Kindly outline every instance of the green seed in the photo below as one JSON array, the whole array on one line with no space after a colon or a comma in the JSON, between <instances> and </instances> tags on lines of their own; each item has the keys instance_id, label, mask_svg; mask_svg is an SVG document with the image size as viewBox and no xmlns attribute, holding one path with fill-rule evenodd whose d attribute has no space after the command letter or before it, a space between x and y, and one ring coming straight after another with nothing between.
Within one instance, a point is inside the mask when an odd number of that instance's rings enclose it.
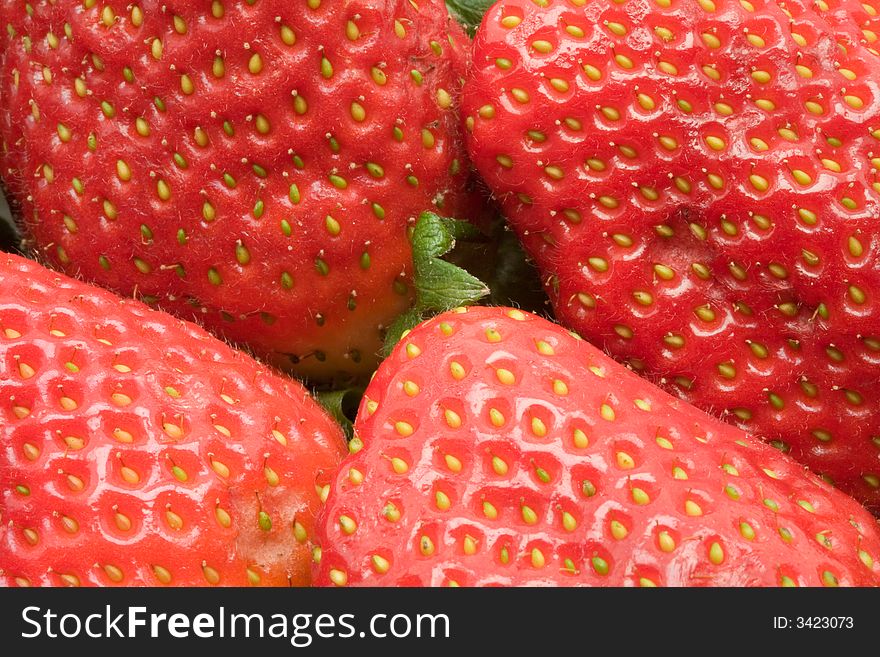
<instances>
[{"instance_id":1,"label":"green seed","mask_svg":"<svg viewBox=\"0 0 880 657\"><path fill-rule=\"evenodd\" d=\"M258 516L258 524L260 529L267 532L272 530L272 522L270 517L266 512L261 510Z\"/></svg>"},{"instance_id":2,"label":"green seed","mask_svg":"<svg viewBox=\"0 0 880 657\"><path fill-rule=\"evenodd\" d=\"M249 264L251 258L248 249L239 241L236 245L235 251L236 255L236 259L239 264L243 266Z\"/></svg>"}]
</instances>

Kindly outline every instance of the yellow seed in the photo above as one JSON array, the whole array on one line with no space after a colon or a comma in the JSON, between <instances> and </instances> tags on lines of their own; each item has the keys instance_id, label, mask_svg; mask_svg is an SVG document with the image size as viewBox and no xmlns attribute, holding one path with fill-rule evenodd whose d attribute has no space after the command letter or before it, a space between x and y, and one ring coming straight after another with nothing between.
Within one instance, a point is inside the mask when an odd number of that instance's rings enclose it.
<instances>
[{"instance_id":1,"label":"yellow seed","mask_svg":"<svg viewBox=\"0 0 880 657\"><path fill-rule=\"evenodd\" d=\"M707 47L714 49L721 47L721 42L719 38L714 34L710 32L706 32L701 34L701 38Z\"/></svg>"},{"instance_id":2,"label":"yellow seed","mask_svg":"<svg viewBox=\"0 0 880 657\"><path fill-rule=\"evenodd\" d=\"M382 574L386 573L390 567L390 563L387 559L377 554L371 556L371 561L373 568L377 573Z\"/></svg>"},{"instance_id":3,"label":"yellow seed","mask_svg":"<svg viewBox=\"0 0 880 657\"><path fill-rule=\"evenodd\" d=\"M348 577L347 573L343 570L337 569L331 569L329 572L329 577L331 581L335 586L339 587L346 586L348 581Z\"/></svg>"},{"instance_id":4,"label":"yellow seed","mask_svg":"<svg viewBox=\"0 0 880 657\"><path fill-rule=\"evenodd\" d=\"M357 122L363 122L366 117L366 112L364 107L358 102L352 102L350 106L350 114L353 120Z\"/></svg>"},{"instance_id":5,"label":"yellow seed","mask_svg":"<svg viewBox=\"0 0 880 657\"><path fill-rule=\"evenodd\" d=\"M661 551L668 553L673 551L676 547L676 543L674 539L668 532L664 530L658 534L658 541Z\"/></svg>"},{"instance_id":6,"label":"yellow seed","mask_svg":"<svg viewBox=\"0 0 880 657\"><path fill-rule=\"evenodd\" d=\"M537 40L532 42L532 48L536 51L543 54L547 54L553 50L553 45L551 42L544 40Z\"/></svg>"},{"instance_id":7,"label":"yellow seed","mask_svg":"<svg viewBox=\"0 0 880 657\"><path fill-rule=\"evenodd\" d=\"M139 474L133 469L127 466L121 466L120 473L124 481L129 484L137 484L140 479Z\"/></svg>"},{"instance_id":8,"label":"yellow seed","mask_svg":"<svg viewBox=\"0 0 880 657\"><path fill-rule=\"evenodd\" d=\"M622 469L631 469L635 467L635 461L630 455L622 451L616 452L616 459L618 466Z\"/></svg>"},{"instance_id":9,"label":"yellow seed","mask_svg":"<svg viewBox=\"0 0 880 657\"><path fill-rule=\"evenodd\" d=\"M503 368L499 368L495 370L496 377L501 384L506 385L513 385L517 382L515 376L510 370Z\"/></svg>"},{"instance_id":10,"label":"yellow seed","mask_svg":"<svg viewBox=\"0 0 880 657\"><path fill-rule=\"evenodd\" d=\"M811 226L816 224L818 220L818 217L816 213L812 211L805 208L798 208L798 214L801 220L806 224Z\"/></svg>"},{"instance_id":11,"label":"yellow seed","mask_svg":"<svg viewBox=\"0 0 880 657\"><path fill-rule=\"evenodd\" d=\"M397 421L394 425L395 432L399 435L403 437L407 437L412 435L414 431L414 427L410 423L403 421Z\"/></svg>"},{"instance_id":12,"label":"yellow seed","mask_svg":"<svg viewBox=\"0 0 880 657\"><path fill-rule=\"evenodd\" d=\"M559 167L554 165L549 165L544 168L545 173L551 178L555 180L559 180L563 179L565 175L563 170Z\"/></svg>"},{"instance_id":13,"label":"yellow seed","mask_svg":"<svg viewBox=\"0 0 880 657\"><path fill-rule=\"evenodd\" d=\"M587 63L583 68L588 78L593 81L597 81L601 79L602 75L601 71L596 67ZM574 128L570 123L569 125L570 128L579 130L581 128ZM576 120L572 119L571 122L576 122ZM567 119L565 123L569 123Z\"/></svg>"},{"instance_id":14,"label":"yellow seed","mask_svg":"<svg viewBox=\"0 0 880 657\"><path fill-rule=\"evenodd\" d=\"M661 60L657 65L660 70L664 73L671 75L677 75L678 71L677 67L673 64L669 62Z\"/></svg>"},{"instance_id":15,"label":"yellow seed","mask_svg":"<svg viewBox=\"0 0 880 657\"><path fill-rule=\"evenodd\" d=\"M522 19L517 16L510 15L512 16L507 16L501 19L502 26L508 29L512 29L520 24Z\"/></svg>"},{"instance_id":16,"label":"yellow seed","mask_svg":"<svg viewBox=\"0 0 880 657\"><path fill-rule=\"evenodd\" d=\"M503 426L506 420L505 416L501 412L495 408L490 408L489 413L490 421L495 427L499 427Z\"/></svg>"},{"instance_id":17,"label":"yellow seed","mask_svg":"<svg viewBox=\"0 0 880 657\"><path fill-rule=\"evenodd\" d=\"M476 553L478 545L476 540L468 535L464 537L462 548L465 555L472 555Z\"/></svg>"},{"instance_id":18,"label":"yellow seed","mask_svg":"<svg viewBox=\"0 0 880 657\"><path fill-rule=\"evenodd\" d=\"M126 515L122 513L117 510L114 514L114 521L118 529L125 532L129 531L132 527L132 523L130 518Z\"/></svg>"},{"instance_id":19,"label":"yellow seed","mask_svg":"<svg viewBox=\"0 0 880 657\"><path fill-rule=\"evenodd\" d=\"M578 428L573 430L573 443L576 448L580 449L584 449L589 446L589 441L587 436L585 432Z\"/></svg>"},{"instance_id":20,"label":"yellow seed","mask_svg":"<svg viewBox=\"0 0 880 657\"><path fill-rule=\"evenodd\" d=\"M165 514L166 520L171 528L175 530L179 530L182 529L184 524L181 516L169 509L166 509Z\"/></svg>"},{"instance_id":21,"label":"yellow seed","mask_svg":"<svg viewBox=\"0 0 880 657\"><path fill-rule=\"evenodd\" d=\"M703 514L702 508L697 503L692 500L687 500L685 504L685 511L686 515L694 517L699 516Z\"/></svg>"},{"instance_id":22,"label":"yellow seed","mask_svg":"<svg viewBox=\"0 0 880 657\"><path fill-rule=\"evenodd\" d=\"M623 540L628 534L628 530L624 524L619 521L615 519L610 522L610 528L612 536L617 540Z\"/></svg>"},{"instance_id":23,"label":"yellow seed","mask_svg":"<svg viewBox=\"0 0 880 657\"><path fill-rule=\"evenodd\" d=\"M391 462L392 468L396 474L403 474L408 471L409 467L406 461L398 457L392 457Z\"/></svg>"},{"instance_id":24,"label":"yellow seed","mask_svg":"<svg viewBox=\"0 0 880 657\"><path fill-rule=\"evenodd\" d=\"M655 33L664 41L670 41L674 39L674 33L670 29L666 27L659 26L654 28ZM658 0L658 5L663 6L669 6L669 0Z\"/></svg>"},{"instance_id":25,"label":"yellow seed","mask_svg":"<svg viewBox=\"0 0 880 657\"><path fill-rule=\"evenodd\" d=\"M631 496L635 504L642 506L649 504L651 501L650 497L647 492L642 489L638 487L633 487L631 490Z\"/></svg>"},{"instance_id":26,"label":"yellow seed","mask_svg":"<svg viewBox=\"0 0 880 657\"><path fill-rule=\"evenodd\" d=\"M228 512L221 507L217 506L215 509L215 517L220 525L226 528L230 527L232 523L232 519Z\"/></svg>"},{"instance_id":27,"label":"yellow seed","mask_svg":"<svg viewBox=\"0 0 880 657\"><path fill-rule=\"evenodd\" d=\"M344 534L350 535L354 533L357 529L357 523L350 517L346 515L339 515L338 521L340 528Z\"/></svg>"},{"instance_id":28,"label":"yellow seed","mask_svg":"<svg viewBox=\"0 0 880 657\"><path fill-rule=\"evenodd\" d=\"M628 70L632 69L634 67L634 63L631 58L625 55L617 53L614 57L616 63L622 68Z\"/></svg>"},{"instance_id":29,"label":"yellow seed","mask_svg":"<svg viewBox=\"0 0 880 657\"><path fill-rule=\"evenodd\" d=\"M73 436L66 436L63 440L67 447L72 450L78 450L82 449L85 445L85 440L81 438Z\"/></svg>"},{"instance_id":30,"label":"yellow seed","mask_svg":"<svg viewBox=\"0 0 880 657\"><path fill-rule=\"evenodd\" d=\"M812 184L813 181L811 176L807 173L802 170L796 169L791 171L792 175L798 184L806 186Z\"/></svg>"},{"instance_id":31,"label":"yellow seed","mask_svg":"<svg viewBox=\"0 0 880 657\"><path fill-rule=\"evenodd\" d=\"M461 472L462 468L462 462L456 457L447 453L444 457L444 460L448 469L453 472L457 473Z\"/></svg>"},{"instance_id":32,"label":"yellow seed","mask_svg":"<svg viewBox=\"0 0 880 657\"><path fill-rule=\"evenodd\" d=\"M759 48L763 48L765 45L765 40L758 35L751 33L747 35L747 39L752 46Z\"/></svg>"},{"instance_id":33,"label":"yellow seed","mask_svg":"<svg viewBox=\"0 0 880 657\"><path fill-rule=\"evenodd\" d=\"M533 417L531 421L531 430L533 434L537 437L541 438L545 437L547 433L547 429L545 423L539 418Z\"/></svg>"},{"instance_id":34,"label":"yellow seed","mask_svg":"<svg viewBox=\"0 0 880 657\"><path fill-rule=\"evenodd\" d=\"M543 340L538 340L535 342L537 351L543 355L551 356L556 354L552 346L547 342Z\"/></svg>"},{"instance_id":35,"label":"yellow seed","mask_svg":"<svg viewBox=\"0 0 880 657\"><path fill-rule=\"evenodd\" d=\"M603 403L600 408L600 416L605 420L610 422L615 420L616 415L614 409L608 403Z\"/></svg>"},{"instance_id":36,"label":"yellow seed","mask_svg":"<svg viewBox=\"0 0 880 657\"><path fill-rule=\"evenodd\" d=\"M355 22L351 20L347 21L345 30L346 36L350 41L355 41L359 38L360 34L359 28Z\"/></svg>"},{"instance_id":37,"label":"yellow seed","mask_svg":"<svg viewBox=\"0 0 880 657\"><path fill-rule=\"evenodd\" d=\"M562 396L567 395L569 391L567 384L563 381L556 378L553 382L553 390L554 394Z\"/></svg>"},{"instance_id":38,"label":"yellow seed","mask_svg":"<svg viewBox=\"0 0 880 657\"><path fill-rule=\"evenodd\" d=\"M210 464L215 473L224 478L228 478L230 474L229 468L223 463L210 457Z\"/></svg>"},{"instance_id":39,"label":"yellow seed","mask_svg":"<svg viewBox=\"0 0 880 657\"><path fill-rule=\"evenodd\" d=\"M445 493L441 491L437 491L435 494L435 504L438 509L442 511L448 510L450 508L451 504L450 498Z\"/></svg>"},{"instance_id":40,"label":"yellow seed","mask_svg":"<svg viewBox=\"0 0 880 657\"><path fill-rule=\"evenodd\" d=\"M760 192L765 192L769 187L769 181L765 178L757 174L750 174L749 179L750 182L755 189Z\"/></svg>"},{"instance_id":41,"label":"yellow seed","mask_svg":"<svg viewBox=\"0 0 880 657\"><path fill-rule=\"evenodd\" d=\"M440 88L436 93L436 97L438 105L441 109L447 109L451 107L453 101L452 97L450 93L444 89ZM480 115L482 116L482 112Z\"/></svg>"},{"instance_id":42,"label":"yellow seed","mask_svg":"<svg viewBox=\"0 0 880 657\"><path fill-rule=\"evenodd\" d=\"M770 81L772 77L769 72L760 70L756 70L751 73L751 77L757 82L761 84L765 84Z\"/></svg>"},{"instance_id":43,"label":"yellow seed","mask_svg":"<svg viewBox=\"0 0 880 657\"><path fill-rule=\"evenodd\" d=\"M721 79L721 73L719 72L714 64L710 65L706 65L702 66L702 70L706 76L713 80L717 81Z\"/></svg>"},{"instance_id":44,"label":"yellow seed","mask_svg":"<svg viewBox=\"0 0 880 657\"><path fill-rule=\"evenodd\" d=\"M854 109L862 109L864 106L864 101L857 96L851 95L845 95L844 99L847 104Z\"/></svg>"},{"instance_id":45,"label":"yellow seed","mask_svg":"<svg viewBox=\"0 0 880 657\"><path fill-rule=\"evenodd\" d=\"M450 364L450 372L454 379L459 380L463 379L466 374L464 367L456 361L452 361Z\"/></svg>"},{"instance_id":46,"label":"yellow seed","mask_svg":"<svg viewBox=\"0 0 880 657\"><path fill-rule=\"evenodd\" d=\"M488 519L493 520L497 519L498 513L496 507L489 502L485 500L482 505L482 509L484 516Z\"/></svg>"},{"instance_id":47,"label":"yellow seed","mask_svg":"<svg viewBox=\"0 0 880 657\"><path fill-rule=\"evenodd\" d=\"M719 151L726 149L726 142L722 138L715 136L706 136L706 142L712 150Z\"/></svg>"},{"instance_id":48,"label":"yellow seed","mask_svg":"<svg viewBox=\"0 0 880 657\"><path fill-rule=\"evenodd\" d=\"M848 250L851 256L858 258L862 256L864 252L864 248L862 244L859 239L855 236L850 236L848 240Z\"/></svg>"},{"instance_id":49,"label":"yellow seed","mask_svg":"<svg viewBox=\"0 0 880 657\"><path fill-rule=\"evenodd\" d=\"M291 46L295 45L296 41L296 37L295 33L291 28L286 25L281 25L280 30L280 34L282 42L286 45Z\"/></svg>"},{"instance_id":50,"label":"yellow seed","mask_svg":"<svg viewBox=\"0 0 880 657\"><path fill-rule=\"evenodd\" d=\"M509 470L508 465L504 460L497 456L493 456L491 462L493 470L497 475L501 476L505 476Z\"/></svg>"}]
</instances>

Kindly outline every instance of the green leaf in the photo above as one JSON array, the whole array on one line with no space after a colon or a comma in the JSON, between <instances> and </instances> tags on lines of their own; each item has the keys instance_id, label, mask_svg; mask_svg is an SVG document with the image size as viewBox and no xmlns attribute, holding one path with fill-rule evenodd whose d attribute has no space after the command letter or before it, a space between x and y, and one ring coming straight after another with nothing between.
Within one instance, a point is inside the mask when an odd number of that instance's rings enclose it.
<instances>
[{"instance_id":1,"label":"green leaf","mask_svg":"<svg viewBox=\"0 0 880 657\"><path fill-rule=\"evenodd\" d=\"M475 239L480 235L476 228L466 222L445 218L431 212L423 212L418 219L411 238L412 245L416 302L412 308L397 319L387 331L385 343L386 356L399 340L403 332L412 328L426 317L461 306L473 304L489 294L490 290L483 282L463 269L440 258L454 248L456 239Z\"/></svg>"},{"instance_id":2,"label":"green leaf","mask_svg":"<svg viewBox=\"0 0 880 657\"><path fill-rule=\"evenodd\" d=\"M447 7L455 18L465 27L468 33L472 35L480 23L485 12L494 4L495 0L446 0Z\"/></svg>"},{"instance_id":3,"label":"green leaf","mask_svg":"<svg viewBox=\"0 0 880 657\"><path fill-rule=\"evenodd\" d=\"M423 319L423 312L419 309L415 307L398 316L387 329L383 349L383 355L388 356L394 347L400 340L405 332L412 329L415 326Z\"/></svg>"},{"instance_id":4,"label":"green leaf","mask_svg":"<svg viewBox=\"0 0 880 657\"><path fill-rule=\"evenodd\" d=\"M361 387L350 387L337 390L314 391L313 396L336 421L342 428L349 441L353 435L353 421L365 389Z\"/></svg>"}]
</instances>

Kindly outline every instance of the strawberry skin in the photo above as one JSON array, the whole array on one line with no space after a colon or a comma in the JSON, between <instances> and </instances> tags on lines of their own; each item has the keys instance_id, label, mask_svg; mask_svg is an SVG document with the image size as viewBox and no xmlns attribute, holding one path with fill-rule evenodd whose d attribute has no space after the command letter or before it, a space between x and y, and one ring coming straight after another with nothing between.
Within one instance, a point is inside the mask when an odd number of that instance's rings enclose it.
<instances>
[{"instance_id":1,"label":"strawberry skin","mask_svg":"<svg viewBox=\"0 0 880 657\"><path fill-rule=\"evenodd\" d=\"M131 297L134 292L183 318L192 319L288 369L320 379L372 371L384 328L411 303L411 256L405 228L421 211L435 209L452 217L465 199L463 149L454 101L464 67L463 34L448 18L443 1L365 0L351 2L266 0L202 0L21 3L17 0L0 0L0 124L2 172L32 243L46 262Z\"/></svg>"},{"instance_id":2,"label":"strawberry skin","mask_svg":"<svg viewBox=\"0 0 880 657\"><path fill-rule=\"evenodd\" d=\"M0 254L0 521L0 586L161 585L191 586L304 585L310 583L311 538L322 491L345 449L341 432L299 383L278 376L193 325L48 270L28 260Z\"/></svg>"},{"instance_id":3,"label":"strawberry skin","mask_svg":"<svg viewBox=\"0 0 880 657\"><path fill-rule=\"evenodd\" d=\"M679 396L774 443L874 509L880 511L880 247L878 239L880 119L875 91L880 61L870 45L871 23L861 3L846 0L821 13L802 2L646 1L570 3L503 0L488 10L476 40L473 69L462 99L473 158L542 271L559 321Z\"/></svg>"},{"instance_id":4,"label":"strawberry skin","mask_svg":"<svg viewBox=\"0 0 880 657\"><path fill-rule=\"evenodd\" d=\"M318 541L322 548L315 578L316 584L401 586L566 585L611 586L880 586L880 537L876 520L861 506L776 449L666 393L560 327L534 315L506 308L474 308L435 317L406 335L370 382L356 422L352 454L343 461L318 520Z\"/></svg>"}]
</instances>

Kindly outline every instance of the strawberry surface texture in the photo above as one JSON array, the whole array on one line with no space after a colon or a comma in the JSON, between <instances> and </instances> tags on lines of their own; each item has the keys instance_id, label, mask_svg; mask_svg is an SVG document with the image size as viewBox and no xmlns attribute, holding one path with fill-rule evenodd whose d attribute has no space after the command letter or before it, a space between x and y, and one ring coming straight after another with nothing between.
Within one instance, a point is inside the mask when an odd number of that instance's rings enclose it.
<instances>
[{"instance_id":1,"label":"strawberry surface texture","mask_svg":"<svg viewBox=\"0 0 880 657\"><path fill-rule=\"evenodd\" d=\"M191 324L46 269L29 260L0 254L0 571L0 586L190 586L303 585L310 584L311 540L322 493L345 450L342 433L298 382L280 377Z\"/></svg>"},{"instance_id":2,"label":"strawberry surface texture","mask_svg":"<svg viewBox=\"0 0 880 657\"><path fill-rule=\"evenodd\" d=\"M466 203L463 182L467 172L455 103L464 69L466 40L440 0L371 0L340 2L313 0L137 0L25 2L4 0L0 2L0 123L2 175L31 243L45 262L128 296L135 293L186 319L191 319L285 368L319 380L368 373L375 365L384 327L412 302L411 254L406 228L421 211L433 209L451 215Z\"/></svg>"},{"instance_id":3,"label":"strawberry surface texture","mask_svg":"<svg viewBox=\"0 0 880 657\"><path fill-rule=\"evenodd\" d=\"M317 522L321 557L316 570L316 584L400 586L567 585L614 586L875 586L880 584L880 536L876 520L861 506L778 450L664 392L557 325L519 310L496 307L446 313L420 325L401 341L370 383L358 414L351 455L343 461Z\"/></svg>"},{"instance_id":4,"label":"strawberry surface texture","mask_svg":"<svg viewBox=\"0 0 880 657\"><path fill-rule=\"evenodd\" d=\"M880 184L880 105L875 2L836 1L825 3L716 0L501 0L487 12L476 38L473 67L462 101L472 158L540 268L560 322L681 397L779 446L875 511L880 511Z\"/></svg>"}]
</instances>

